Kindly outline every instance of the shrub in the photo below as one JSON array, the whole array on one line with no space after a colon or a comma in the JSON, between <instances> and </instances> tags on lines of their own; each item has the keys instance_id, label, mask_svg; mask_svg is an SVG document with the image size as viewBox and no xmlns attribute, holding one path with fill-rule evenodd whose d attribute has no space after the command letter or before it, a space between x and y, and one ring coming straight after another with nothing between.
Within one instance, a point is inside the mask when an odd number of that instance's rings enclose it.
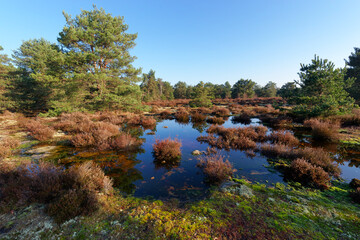
<instances>
[{"instance_id":1,"label":"shrub","mask_svg":"<svg viewBox=\"0 0 360 240\"><path fill-rule=\"evenodd\" d=\"M70 167L68 170L55 166L49 163L42 163L38 165L21 165L15 168L3 164L0 170L0 193L2 197L0 201L0 205L3 210L10 210L15 206L25 206L32 203L41 203L46 204L45 212L54 217L57 222L61 222L79 215L87 215L97 210L100 205L98 198L98 193L111 194L112 190L112 182L94 162L87 162L82 164Z\"/></svg>"},{"instance_id":2,"label":"shrub","mask_svg":"<svg viewBox=\"0 0 360 240\"><path fill-rule=\"evenodd\" d=\"M312 119L304 121L304 127L308 127L312 129L312 135L314 139L318 140L322 140L329 141L336 140L338 137L338 132L340 127L340 123L333 123L327 120Z\"/></svg>"},{"instance_id":3,"label":"shrub","mask_svg":"<svg viewBox=\"0 0 360 240\"><path fill-rule=\"evenodd\" d=\"M288 131L281 130L279 131L274 131L269 135L268 139L273 143L283 144L291 146L295 146L299 145L299 141L293 134Z\"/></svg>"},{"instance_id":4,"label":"shrub","mask_svg":"<svg viewBox=\"0 0 360 240\"><path fill-rule=\"evenodd\" d=\"M213 113L216 115L221 117L228 116L230 115L230 111L226 108L222 108L218 107L214 109Z\"/></svg>"},{"instance_id":5,"label":"shrub","mask_svg":"<svg viewBox=\"0 0 360 240\"><path fill-rule=\"evenodd\" d=\"M223 118L219 117L209 117L206 121L211 124L224 124L225 122L225 120Z\"/></svg>"},{"instance_id":6,"label":"shrub","mask_svg":"<svg viewBox=\"0 0 360 240\"><path fill-rule=\"evenodd\" d=\"M171 117L172 112L169 110L165 110L160 113L160 118L165 119L167 119Z\"/></svg>"},{"instance_id":7,"label":"shrub","mask_svg":"<svg viewBox=\"0 0 360 240\"><path fill-rule=\"evenodd\" d=\"M304 159L297 159L293 161L288 169L286 174L289 179L299 182L303 184L312 186L323 189L327 189L329 187L330 183L330 178L327 172L326 172L320 167L315 166L310 163Z\"/></svg>"},{"instance_id":8,"label":"shrub","mask_svg":"<svg viewBox=\"0 0 360 240\"><path fill-rule=\"evenodd\" d=\"M155 119L152 117L144 117L146 116L142 117L141 121L141 125L142 125L144 129L153 129L156 125L156 119Z\"/></svg>"},{"instance_id":9,"label":"shrub","mask_svg":"<svg viewBox=\"0 0 360 240\"><path fill-rule=\"evenodd\" d=\"M251 123L251 119L250 116L244 113L243 114L237 115L232 117L232 121L235 125L235 123L250 124Z\"/></svg>"},{"instance_id":10,"label":"shrub","mask_svg":"<svg viewBox=\"0 0 360 240\"><path fill-rule=\"evenodd\" d=\"M275 158L280 157L278 158L293 159L294 157L294 155L293 148L283 144L270 144L266 143L261 145L261 153L265 156L271 158Z\"/></svg>"},{"instance_id":11,"label":"shrub","mask_svg":"<svg viewBox=\"0 0 360 240\"><path fill-rule=\"evenodd\" d=\"M189 102L189 106L193 108L196 107L211 107L212 105L212 104L211 100L206 97L201 97L203 98L196 98L192 100Z\"/></svg>"},{"instance_id":12,"label":"shrub","mask_svg":"<svg viewBox=\"0 0 360 240\"><path fill-rule=\"evenodd\" d=\"M216 154L208 154L201 156L198 158L199 162L198 166L201 167L209 182L217 184L222 182L230 177L232 177L234 171L232 165L228 160L224 161L224 156L218 153L214 153Z\"/></svg>"},{"instance_id":13,"label":"shrub","mask_svg":"<svg viewBox=\"0 0 360 240\"><path fill-rule=\"evenodd\" d=\"M40 141L44 141L48 140L52 138L55 132L54 130L47 126L43 124L38 121L34 120L27 120L29 121L25 124L25 128L29 131L29 135L36 139Z\"/></svg>"},{"instance_id":14,"label":"shrub","mask_svg":"<svg viewBox=\"0 0 360 240\"><path fill-rule=\"evenodd\" d=\"M162 161L170 161L176 159L180 159L181 155L181 142L177 139L171 140L173 139L167 138L169 139L160 140L156 140L156 142L153 146L153 154L156 159Z\"/></svg>"},{"instance_id":15,"label":"shrub","mask_svg":"<svg viewBox=\"0 0 360 240\"><path fill-rule=\"evenodd\" d=\"M207 118L206 115L200 113L194 112L196 113L191 114L191 122L196 123L200 122L204 122L206 119Z\"/></svg>"},{"instance_id":16,"label":"shrub","mask_svg":"<svg viewBox=\"0 0 360 240\"><path fill-rule=\"evenodd\" d=\"M20 141L16 139L8 137L1 139L0 146L0 160L7 157L11 155L12 151L11 150L18 147L20 145Z\"/></svg>"},{"instance_id":17,"label":"shrub","mask_svg":"<svg viewBox=\"0 0 360 240\"><path fill-rule=\"evenodd\" d=\"M98 118L98 121L101 121L108 122L115 125L119 125L123 124L125 120L123 116L120 116L116 114L109 112L101 112Z\"/></svg>"},{"instance_id":18,"label":"shrub","mask_svg":"<svg viewBox=\"0 0 360 240\"><path fill-rule=\"evenodd\" d=\"M188 123L189 121L189 113L187 111L183 110L178 110L175 114L175 116L174 114L176 120L182 123Z\"/></svg>"}]
</instances>

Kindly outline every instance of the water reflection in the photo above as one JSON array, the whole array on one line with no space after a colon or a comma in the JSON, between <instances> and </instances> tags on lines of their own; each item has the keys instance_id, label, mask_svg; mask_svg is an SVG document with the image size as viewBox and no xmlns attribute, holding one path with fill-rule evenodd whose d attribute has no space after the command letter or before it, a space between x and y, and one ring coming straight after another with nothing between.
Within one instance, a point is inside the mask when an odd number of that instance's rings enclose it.
<instances>
[{"instance_id":1,"label":"water reflection","mask_svg":"<svg viewBox=\"0 0 360 240\"><path fill-rule=\"evenodd\" d=\"M150 196L157 198L165 198L174 197L187 200L204 195L209 187L204 181L204 176L197 166L197 158L191 154L193 150L206 151L208 144L202 144L196 140L211 125L205 122L181 124L174 120L164 120L158 121L152 135L147 135L153 130L147 130L140 127L128 126L123 129L134 136L144 139L143 144L137 149L133 151L123 152L108 151L98 152L82 149L75 149L69 146L60 147L57 153L47 159L66 166L84 161L93 160L103 168L106 174L112 177L115 185L122 192L135 195L139 197ZM225 158L229 160L237 171L235 176L255 182L270 184L284 181L280 173L268 167L268 160L257 152L247 151L231 150L223 153ZM343 171L342 176L348 181L360 175L360 152L339 144L313 142L309 132L293 129L296 135L304 146L315 146L322 147L333 154ZM169 137L181 139L182 145L182 160L162 162L155 159L152 154L152 147L156 139L164 139ZM237 127L248 126L248 124L238 123L231 118L224 123L223 127ZM260 119L252 118L249 125L261 125Z\"/></svg>"}]
</instances>

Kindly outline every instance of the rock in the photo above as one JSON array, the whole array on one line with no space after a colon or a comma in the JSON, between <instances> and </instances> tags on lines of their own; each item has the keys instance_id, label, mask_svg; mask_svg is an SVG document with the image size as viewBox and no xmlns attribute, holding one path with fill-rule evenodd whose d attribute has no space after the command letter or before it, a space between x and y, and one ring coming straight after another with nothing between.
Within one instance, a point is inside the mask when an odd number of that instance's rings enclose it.
<instances>
[{"instance_id":1,"label":"rock","mask_svg":"<svg viewBox=\"0 0 360 240\"><path fill-rule=\"evenodd\" d=\"M252 198L254 196L253 191L253 190L245 185L242 185L234 187L227 188L224 190L234 194L248 198Z\"/></svg>"},{"instance_id":2,"label":"rock","mask_svg":"<svg viewBox=\"0 0 360 240\"><path fill-rule=\"evenodd\" d=\"M194 150L192 153L192 155L201 155L202 153L202 152L198 150Z\"/></svg>"},{"instance_id":3,"label":"rock","mask_svg":"<svg viewBox=\"0 0 360 240\"><path fill-rule=\"evenodd\" d=\"M351 180L350 184L349 184L351 188L356 189L360 187L360 180L355 178Z\"/></svg>"},{"instance_id":4,"label":"rock","mask_svg":"<svg viewBox=\"0 0 360 240\"><path fill-rule=\"evenodd\" d=\"M163 126L163 128L168 128L168 126Z\"/></svg>"},{"instance_id":5,"label":"rock","mask_svg":"<svg viewBox=\"0 0 360 240\"><path fill-rule=\"evenodd\" d=\"M224 192L229 191L229 188L235 186L233 185L238 185L238 184L232 181L228 181L223 183L222 183L219 188L220 188L220 191Z\"/></svg>"}]
</instances>

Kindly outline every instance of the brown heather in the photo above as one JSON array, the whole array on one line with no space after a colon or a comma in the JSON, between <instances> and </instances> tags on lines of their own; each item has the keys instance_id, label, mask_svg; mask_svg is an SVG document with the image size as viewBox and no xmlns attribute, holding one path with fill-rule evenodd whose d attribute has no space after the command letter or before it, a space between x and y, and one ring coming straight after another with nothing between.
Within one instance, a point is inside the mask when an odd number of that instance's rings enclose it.
<instances>
[{"instance_id":1,"label":"brown heather","mask_svg":"<svg viewBox=\"0 0 360 240\"><path fill-rule=\"evenodd\" d=\"M8 211L18 206L25 206L32 203L41 203L46 205L45 211L50 215L54 217L57 222L62 222L80 215L86 215L90 214L98 209L100 205L98 198L98 193L111 194L112 190L112 182L103 172L99 167L92 162L87 162L80 165L73 166L66 170L48 163L41 163L38 165L21 164L18 168L2 163L0 169L0 193L2 197L0 201L0 208L4 211Z\"/></svg>"},{"instance_id":2,"label":"brown heather","mask_svg":"<svg viewBox=\"0 0 360 240\"><path fill-rule=\"evenodd\" d=\"M28 119L28 120L25 124L25 128L29 133L29 135L36 139L40 141L43 141L50 140L53 136L55 132L53 129L45 125L39 121L37 120Z\"/></svg>"},{"instance_id":3,"label":"brown heather","mask_svg":"<svg viewBox=\"0 0 360 240\"><path fill-rule=\"evenodd\" d=\"M206 119L207 118L206 115L196 112L194 113L192 113L191 116L191 122L196 123L200 122L204 122Z\"/></svg>"},{"instance_id":4,"label":"brown heather","mask_svg":"<svg viewBox=\"0 0 360 240\"><path fill-rule=\"evenodd\" d=\"M220 117L211 117L207 118L206 122L210 123L211 124L224 124L225 122L226 121L222 118Z\"/></svg>"},{"instance_id":5,"label":"brown heather","mask_svg":"<svg viewBox=\"0 0 360 240\"><path fill-rule=\"evenodd\" d=\"M273 143L280 144L284 144L290 146L297 146L299 145L299 141L291 132L282 130L278 130L280 131L273 131L268 137L269 140Z\"/></svg>"},{"instance_id":6,"label":"brown heather","mask_svg":"<svg viewBox=\"0 0 360 240\"><path fill-rule=\"evenodd\" d=\"M229 109L221 107L214 107L213 110L213 114L215 114L217 116L223 117L231 115L230 114L230 113Z\"/></svg>"},{"instance_id":7,"label":"brown heather","mask_svg":"<svg viewBox=\"0 0 360 240\"><path fill-rule=\"evenodd\" d=\"M319 140L332 141L338 139L338 134L340 126L341 125L337 122L332 122L328 120L310 119L311 120L307 120L304 122L304 126L312 129L312 135L314 139Z\"/></svg>"},{"instance_id":8,"label":"brown heather","mask_svg":"<svg viewBox=\"0 0 360 240\"><path fill-rule=\"evenodd\" d=\"M171 118L172 112L169 110L165 110L160 113L160 118L164 119L168 119Z\"/></svg>"},{"instance_id":9,"label":"brown heather","mask_svg":"<svg viewBox=\"0 0 360 240\"><path fill-rule=\"evenodd\" d=\"M0 160L1 160L9 156L11 156L12 152L12 148L13 149L17 148L20 144L20 141L16 139L8 137L0 139Z\"/></svg>"},{"instance_id":10,"label":"brown heather","mask_svg":"<svg viewBox=\"0 0 360 240\"><path fill-rule=\"evenodd\" d=\"M330 184L330 178L328 173L322 168L314 165L308 162L307 160L298 158L300 159L293 160L289 168L287 169L286 174L287 178L291 179L293 181L299 182L305 185L309 185L317 188L324 189L328 189Z\"/></svg>"},{"instance_id":11,"label":"brown heather","mask_svg":"<svg viewBox=\"0 0 360 240\"><path fill-rule=\"evenodd\" d=\"M209 182L212 183L218 184L222 182L230 177L232 177L234 170L232 165L228 160L224 161L224 156L218 153L214 153L216 154L207 154L198 158L199 161L198 166L201 167Z\"/></svg>"},{"instance_id":12,"label":"brown heather","mask_svg":"<svg viewBox=\"0 0 360 240\"><path fill-rule=\"evenodd\" d=\"M183 109L179 109L175 114L175 116L174 114L176 120L179 122L184 123L188 123L190 118L189 117L189 112L187 112L187 111Z\"/></svg>"},{"instance_id":13,"label":"brown heather","mask_svg":"<svg viewBox=\"0 0 360 240\"><path fill-rule=\"evenodd\" d=\"M180 159L181 155L181 146L182 146L181 142L177 139L173 139L167 138L169 139L160 140L156 140L155 144L153 144L153 154L156 159L160 161L171 161L175 159Z\"/></svg>"}]
</instances>

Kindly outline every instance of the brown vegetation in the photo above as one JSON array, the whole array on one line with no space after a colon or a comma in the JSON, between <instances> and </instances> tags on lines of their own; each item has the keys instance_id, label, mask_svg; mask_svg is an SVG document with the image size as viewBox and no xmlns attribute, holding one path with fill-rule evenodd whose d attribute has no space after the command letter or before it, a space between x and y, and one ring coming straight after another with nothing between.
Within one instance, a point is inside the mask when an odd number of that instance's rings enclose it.
<instances>
[{"instance_id":1,"label":"brown vegetation","mask_svg":"<svg viewBox=\"0 0 360 240\"><path fill-rule=\"evenodd\" d=\"M169 139L160 140L156 140L156 142L153 146L153 154L156 159L162 161L170 161L176 159L180 159L181 155L181 146L182 146L181 142L177 139L171 140L173 139L167 138Z\"/></svg>"},{"instance_id":2,"label":"brown vegetation","mask_svg":"<svg viewBox=\"0 0 360 240\"><path fill-rule=\"evenodd\" d=\"M200 113L194 112L196 113L192 113L191 116L191 122L196 123L200 122L204 122L206 119L207 118L206 115Z\"/></svg>"},{"instance_id":3,"label":"brown vegetation","mask_svg":"<svg viewBox=\"0 0 360 240\"><path fill-rule=\"evenodd\" d=\"M341 125L337 122L332 122L328 120L312 119L304 121L304 126L312 129L312 135L314 139L319 140L332 141L338 139L338 134L340 126Z\"/></svg>"},{"instance_id":4,"label":"brown vegetation","mask_svg":"<svg viewBox=\"0 0 360 240\"><path fill-rule=\"evenodd\" d=\"M281 130L279 131L273 131L268 137L269 140L273 143L280 144L284 144L290 146L297 146L299 145L299 141L292 133L288 131Z\"/></svg>"},{"instance_id":5,"label":"brown vegetation","mask_svg":"<svg viewBox=\"0 0 360 240\"><path fill-rule=\"evenodd\" d=\"M189 113L190 112L188 112L184 109L179 109L175 114L175 119L179 122L184 123L188 123L190 118Z\"/></svg>"},{"instance_id":6,"label":"brown vegetation","mask_svg":"<svg viewBox=\"0 0 360 240\"><path fill-rule=\"evenodd\" d=\"M36 139L40 141L44 141L48 140L52 138L55 132L53 129L45 125L39 121L37 120L27 119L29 120L25 123L25 127L26 129L29 133L29 135Z\"/></svg>"},{"instance_id":7,"label":"brown vegetation","mask_svg":"<svg viewBox=\"0 0 360 240\"><path fill-rule=\"evenodd\" d=\"M50 215L54 217L57 222L61 222L79 215L87 215L97 210L100 205L98 198L98 193L110 194L112 190L112 182L103 172L98 166L91 162L87 162L77 166L73 166L66 170L48 163L41 163L38 165L22 165L15 167L2 163L0 170L0 193L1 197L0 204L1 209L7 211L12 209L16 206L22 206L36 202L46 204L46 212Z\"/></svg>"},{"instance_id":8,"label":"brown vegetation","mask_svg":"<svg viewBox=\"0 0 360 240\"><path fill-rule=\"evenodd\" d=\"M214 183L220 183L225 180L232 176L234 171L232 164L227 160L225 161L223 156L222 155L218 153L213 153L215 154L207 154L198 158L199 162L198 166L201 167L209 182Z\"/></svg>"},{"instance_id":9,"label":"brown vegetation","mask_svg":"<svg viewBox=\"0 0 360 240\"><path fill-rule=\"evenodd\" d=\"M206 122L210 123L211 124L224 124L225 122L226 121L222 118L220 117L211 117L207 118Z\"/></svg>"},{"instance_id":10,"label":"brown vegetation","mask_svg":"<svg viewBox=\"0 0 360 240\"><path fill-rule=\"evenodd\" d=\"M165 110L160 113L160 118L165 119L169 119L171 117L172 113L170 110Z\"/></svg>"},{"instance_id":11,"label":"brown vegetation","mask_svg":"<svg viewBox=\"0 0 360 240\"><path fill-rule=\"evenodd\" d=\"M231 115L230 114L230 113L229 109L221 107L214 107L213 110L213 114L215 114L217 116L223 117Z\"/></svg>"},{"instance_id":12,"label":"brown vegetation","mask_svg":"<svg viewBox=\"0 0 360 240\"><path fill-rule=\"evenodd\" d=\"M0 160L5 158L11 155L12 153L12 149L18 148L17 147L20 145L20 141L16 139L8 137L0 139Z\"/></svg>"},{"instance_id":13,"label":"brown vegetation","mask_svg":"<svg viewBox=\"0 0 360 240\"><path fill-rule=\"evenodd\" d=\"M318 188L322 189L326 189L329 187L330 183L330 179L329 175L323 168L316 166L315 166L307 161L307 160L298 158L300 159L293 160L292 162L286 173L287 177L294 181L299 182L305 185L309 185Z\"/></svg>"}]
</instances>

